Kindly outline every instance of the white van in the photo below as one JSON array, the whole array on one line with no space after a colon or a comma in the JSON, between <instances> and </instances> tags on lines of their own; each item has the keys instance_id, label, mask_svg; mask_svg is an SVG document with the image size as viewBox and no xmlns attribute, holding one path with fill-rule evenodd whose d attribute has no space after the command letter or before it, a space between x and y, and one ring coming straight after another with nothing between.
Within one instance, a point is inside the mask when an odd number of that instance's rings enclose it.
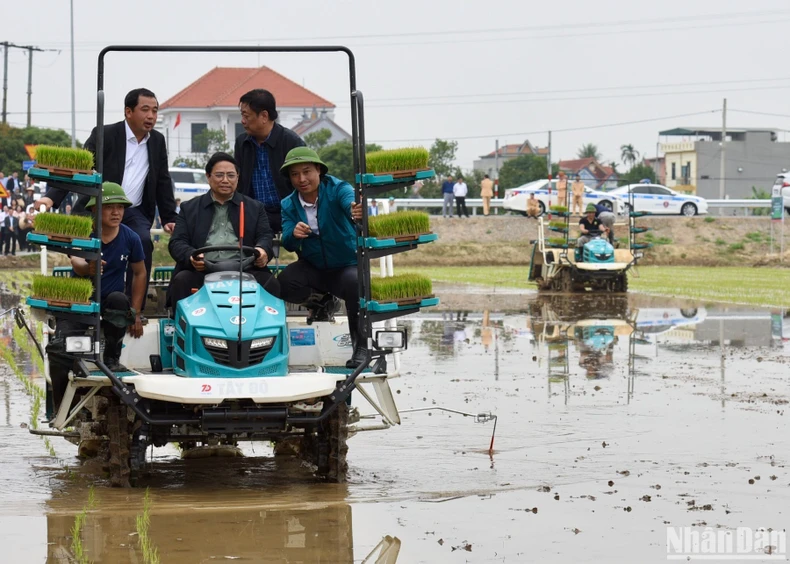
<instances>
[{"instance_id":1,"label":"white van","mask_svg":"<svg viewBox=\"0 0 790 564\"><path fill-rule=\"evenodd\" d=\"M169 168L169 173L173 182L174 192L174 197L181 200L182 203L191 199L205 194L210 188L204 170L179 167Z\"/></svg>"}]
</instances>

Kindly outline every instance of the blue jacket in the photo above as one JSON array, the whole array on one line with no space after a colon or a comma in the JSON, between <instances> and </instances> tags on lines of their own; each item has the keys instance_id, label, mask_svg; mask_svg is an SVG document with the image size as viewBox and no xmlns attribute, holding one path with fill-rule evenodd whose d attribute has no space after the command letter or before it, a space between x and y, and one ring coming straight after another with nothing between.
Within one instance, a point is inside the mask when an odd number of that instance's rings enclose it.
<instances>
[{"instance_id":1,"label":"blue jacket","mask_svg":"<svg viewBox=\"0 0 790 564\"><path fill-rule=\"evenodd\" d=\"M317 215L319 235L310 234L307 238L301 239L293 237L293 230L298 222L308 223L304 209L299 200L299 193L295 190L281 202L282 230L282 244L285 249L296 253L302 259L306 260L318 269L331 269L357 265L356 244L357 235L355 225L351 217L351 205L355 200L354 189L349 183L327 174L321 181L318 191L318 206Z\"/></svg>"},{"instance_id":2,"label":"blue jacket","mask_svg":"<svg viewBox=\"0 0 790 564\"><path fill-rule=\"evenodd\" d=\"M443 194L450 193L448 194L453 194L453 189L454 185L453 182L447 180L443 182L442 187L442 192Z\"/></svg>"}]
</instances>

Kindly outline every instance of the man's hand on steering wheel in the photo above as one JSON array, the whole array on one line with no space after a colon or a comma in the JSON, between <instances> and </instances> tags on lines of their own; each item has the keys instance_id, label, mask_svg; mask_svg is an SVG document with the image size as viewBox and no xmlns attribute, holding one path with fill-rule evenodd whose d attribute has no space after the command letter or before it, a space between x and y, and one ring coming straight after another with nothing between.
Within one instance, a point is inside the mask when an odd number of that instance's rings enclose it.
<instances>
[{"instance_id":1,"label":"man's hand on steering wheel","mask_svg":"<svg viewBox=\"0 0 790 564\"><path fill-rule=\"evenodd\" d=\"M259 247L255 247L255 249L258 253L258 254L254 262L255 266L261 268L265 267L269 260L268 256L266 252L263 248Z\"/></svg>"},{"instance_id":2,"label":"man's hand on steering wheel","mask_svg":"<svg viewBox=\"0 0 790 564\"><path fill-rule=\"evenodd\" d=\"M190 260L192 265L196 271L201 272L205 270L204 254L202 253L197 255L197 261L196 257L190 256Z\"/></svg>"}]
</instances>

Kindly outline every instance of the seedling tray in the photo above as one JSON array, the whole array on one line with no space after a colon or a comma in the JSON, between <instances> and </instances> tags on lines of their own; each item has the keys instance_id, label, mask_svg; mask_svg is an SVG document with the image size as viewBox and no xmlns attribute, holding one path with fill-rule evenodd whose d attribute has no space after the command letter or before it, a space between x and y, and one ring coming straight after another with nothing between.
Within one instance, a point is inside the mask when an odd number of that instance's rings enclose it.
<instances>
[{"instance_id":1,"label":"seedling tray","mask_svg":"<svg viewBox=\"0 0 790 564\"><path fill-rule=\"evenodd\" d=\"M65 248L70 248L86 250L96 250L101 248L101 241L96 238L83 239L60 235L31 232L27 234L27 241L35 244Z\"/></svg>"},{"instance_id":2,"label":"seedling tray","mask_svg":"<svg viewBox=\"0 0 790 564\"><path fill-rule=\"evenodd\" d=\"M422 170L409 170L378 173L367 173L362 175L356 174L356 182L376 186L397 183L406 183L433 178L436 172L432 169L424 169Z\"/></svg>"},{"instance_id":3,"label":"seedling tray","mask_svg":"<svg viewBox=\"0 0 790 564\"><path fill-rule=\"evenodd\" d=\"M371 311L376 312L392 312L396 311L435 306L439 304L439 298L432 296L425 296L423 297L418 297L395 300L391 300L386 302L370 301L366 304L364 299L360 299L360 307L366 307Z\"/></svg>"},{"instance_id":4,"label":"seedling tray","mask_svg":"<svg viewBox=\"0 0 790 564\"><path fill-rule=\"evenodd\" d=\"M77 171L70 169L56 169L50 170L42 166L29 169L28 173L31 178L52 182L58 182L69 183L87 186L96 186L102 183L102 175L88 171Z\"/></svg>"},{"instance_id":5,"label":"seedling tray","mask_svg":"<svg viewBox=\"0 0 790 564\"><path fill-rule=\"evenodd\" d=\"M424 234L414 234L389 237L375 238L377 237L360 238L363 246L367 248L374 249L388 248L402 246L427 243L437 240L438 235L433 233L426 233Z\"/></svg>"},{"instance_id":6,"label":"seedling tray","mask_svg":"<svg viewBox=\"0 0 790 564\"><path fill-rule=\"evenodd\" d=\"M100 311L100 304L95 302L83 303L62 302L62 301L37 298L33 297L28 297L25 302L31 307L53 311L81 314L94 314Z\"/></svg>"}]
</instances>

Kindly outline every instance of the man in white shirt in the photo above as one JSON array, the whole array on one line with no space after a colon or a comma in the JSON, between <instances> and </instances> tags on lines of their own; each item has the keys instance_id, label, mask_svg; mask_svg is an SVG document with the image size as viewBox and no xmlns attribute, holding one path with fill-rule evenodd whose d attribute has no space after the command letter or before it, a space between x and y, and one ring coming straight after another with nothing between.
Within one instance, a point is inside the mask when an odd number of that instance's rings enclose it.
<instances>
[{"instance_id":1,"label":"man in white shirt","mask_svg":"<svg viewBox=\"0 0 790 564\"><path fill-rule=\"evenodd\" d=\"M468 218L469 214L465 202L466 196L468 192L467 184L464 181L463 176L459 175L457 181L453 187L453 192L456 203L456 211L459 218L462 217L462 211L464 216Z\"/></svg>"}]
</instances>

